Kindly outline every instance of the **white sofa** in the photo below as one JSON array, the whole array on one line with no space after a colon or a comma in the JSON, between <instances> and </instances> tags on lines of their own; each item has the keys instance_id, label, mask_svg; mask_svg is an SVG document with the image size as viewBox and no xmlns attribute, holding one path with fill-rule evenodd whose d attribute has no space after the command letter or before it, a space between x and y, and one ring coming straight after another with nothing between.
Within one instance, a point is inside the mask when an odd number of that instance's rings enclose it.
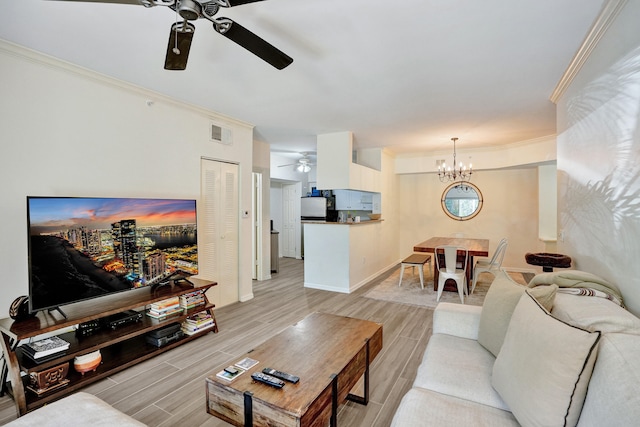
<instances>
[{"instance_id":1,"label":"white sofa","mask_svg":"<svg viewBox=\"0 0 640 427\"><path fill-rule=\"evenodd\" d=\"M602 297L601 289L615 295L618 289L599 278L574 270L561 273L546 273L535 277L528 288L516 283L504 272L498 273L487 294L483 307L440 302L434 312L433 331L412 387L403 398L394 416L392 427L437 426L629 426L640 425L640 319L612 301ZM601 296L574 295L579 293L596 294ZM582 291L581 287L597 290Z\"/></svg>"},{"instance_id":2,"label":"white sofa","mask_svg":"<svg viewBox=\"0 0 640 427\"><path fill-rule=\"evenodd\" d=\"M100 399L90 394L83 392L77 392L62 399L46 405L34 411L28 413L5 425L13 427L48 427L142 427L146 426L112 407Z\"/></svg>"}]
</instances>

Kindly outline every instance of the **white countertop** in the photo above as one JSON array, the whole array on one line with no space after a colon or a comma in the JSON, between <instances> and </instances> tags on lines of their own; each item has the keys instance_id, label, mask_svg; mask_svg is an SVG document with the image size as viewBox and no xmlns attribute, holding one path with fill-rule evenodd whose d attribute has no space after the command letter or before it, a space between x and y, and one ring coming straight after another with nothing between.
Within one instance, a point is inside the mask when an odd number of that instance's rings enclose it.
<instances>
[{"instance_id":1,"label":"white countertop","mask_svg":"<svg viewBox=\"0 0 640 427\"><path fill-rule=\"evenodd\" d=\"M307 220L301 222L304 224L315 224L336 225L360 225L372 223L378 223L383 221L383 219L379 219L377 220L368 220L357 222L335 222L319 221Z\"/></svg>"}]
</instances>

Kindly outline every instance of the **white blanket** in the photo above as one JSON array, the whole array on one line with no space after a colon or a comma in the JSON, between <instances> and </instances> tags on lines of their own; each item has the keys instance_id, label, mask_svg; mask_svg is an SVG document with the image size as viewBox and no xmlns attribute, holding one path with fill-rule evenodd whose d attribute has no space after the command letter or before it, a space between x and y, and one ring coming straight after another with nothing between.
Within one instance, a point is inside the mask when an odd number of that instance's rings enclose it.
<instances>
[{"instance_id":1,"label":"white blanket","mask_svg":"<svg viewBox=\"0 0 640 427\"><path fill-rule=\"evenodd\" d=\"M624 306L622 296L618 288L609 282L593 274L577 270L567 270L555 272L538 274L529 282L528 286L532 288L539 285L545 285L556 284L560 288L558 292L570 293L577 295L601 297L608 299L621 306Z\"/></svg>"}]
</instances>

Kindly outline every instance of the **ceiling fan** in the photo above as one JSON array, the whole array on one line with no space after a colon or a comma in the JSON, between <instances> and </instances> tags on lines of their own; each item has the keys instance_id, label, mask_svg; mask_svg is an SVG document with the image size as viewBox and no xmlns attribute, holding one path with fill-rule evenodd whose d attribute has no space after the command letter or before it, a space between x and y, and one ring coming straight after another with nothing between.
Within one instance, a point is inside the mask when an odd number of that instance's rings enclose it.
<instances>
[{"instance_id":1,"label":"ceiling fan","mask_svg":"<svg viewBox=\"0 0 640 427\"><path fill-rule=\"evenodd\" d=\"M265 0L78 0L87 2L133 4L148 7L165 6L173 10L181 17L183 21L177 21L171 27L164 69L170 70L185 70L191 44L196 27L191 22L203 17L213 23L213 27L215 31L241 46L279 70L283 69L292 63L293 59L255 34L229 18L222 17L214 18L221 6L227 8Z\"/></svg>"},{"instance_id":2,"label":"ceiling fan","mask_svg":"<svg viewBox=\"0 0 640 427\"><path fill-rule=\"evenodd\" d=\"M313 163L311 163L311 159L309 157L309 153L303 152L305 153L301 153L302 157L295 163L280 165L278 167L294 166L294 170L305 173L311 171L311 166L316 165Z\"/></svg>"}]
</instances>

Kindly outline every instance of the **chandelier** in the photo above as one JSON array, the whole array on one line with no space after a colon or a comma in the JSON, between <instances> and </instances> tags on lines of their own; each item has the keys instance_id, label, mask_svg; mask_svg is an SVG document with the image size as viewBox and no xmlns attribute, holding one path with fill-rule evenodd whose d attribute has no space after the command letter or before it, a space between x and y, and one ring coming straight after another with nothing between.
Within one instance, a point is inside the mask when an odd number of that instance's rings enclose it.
<instances>
[{"instance_id":1,"label":"chandelier","mask_svg":"<svg viewBox=\"0 0 640 427\"><path fill-rule=\"evenodd\" d=\"M450 139L452 140L454 145L453 158L453 167L446 165L444 161L438 166L438 177L441 182L454 182L458 180L462 183L465 181L470 181L472 173L472 166L470 163L468 168L460 162L456 167L456 142L459 138L455 137Z\"/></svg>"}]
</instances>

